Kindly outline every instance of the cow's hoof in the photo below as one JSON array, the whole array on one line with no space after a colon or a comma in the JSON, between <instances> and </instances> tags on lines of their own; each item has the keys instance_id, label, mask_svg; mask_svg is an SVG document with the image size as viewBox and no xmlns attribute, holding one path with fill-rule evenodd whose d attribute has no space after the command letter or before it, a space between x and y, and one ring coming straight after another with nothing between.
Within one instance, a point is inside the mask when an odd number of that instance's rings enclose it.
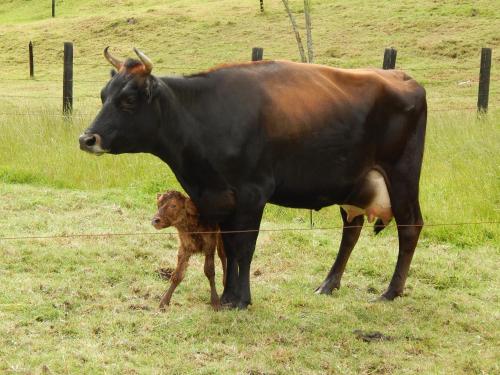
<instances>
[{"instance_id":1,"label":"cow's hoof","mask_svg":"<svg viewBox=\"0 0 500 375\"><path fill-rule=\"evenodd\" d=\"M317 288L316 287L315 294L331 295L334 289L336 290L340 288L340 284L334 284L336 283L329 284L326 282L324 282L324 283Z\"/></svg>"},{"instance_id":2,"label":"cow's hoof","mask_svg":"<svg viewBox=\"0 0 500 375\"><path fill-rule=\"evenodd\" d=\"M247 310L249 305L252 303L248 302L239 301L236 307L239 310Z\"/></svg>"},{"instance_id":3,"label":"cow's hoof","mask_svg":"<svg viewBox=\"0 0 500 375\"><path fill-rule=\"evenodd\" d=\"M239 297L236 296L230 293L223 293L223 295L221 297L220 302L224 307L229 308L236 308L239 302Z\"/></svg>"},{"instance_id":4,"label":"cow's hoof","mask_svg":"<svg viewBox=\"0 0 500 375\"><path fill-rule=\"evenodd\" d=\"M393 301L396 298L402 295L402 293L396 291L390 290L388 290L382 294L378 299L379 302L389 301Z\"/></svg>"}]
</instances>

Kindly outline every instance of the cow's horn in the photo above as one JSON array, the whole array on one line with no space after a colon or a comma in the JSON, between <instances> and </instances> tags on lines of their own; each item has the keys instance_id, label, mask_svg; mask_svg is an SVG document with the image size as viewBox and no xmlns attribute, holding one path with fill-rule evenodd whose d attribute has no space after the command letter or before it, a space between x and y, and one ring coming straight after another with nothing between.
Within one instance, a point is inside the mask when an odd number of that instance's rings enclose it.
<instances>
[{"instance_id":1,"label":"cow's horn","mask_svg":"<svg viewBox=\"0 0 500 375\"><path fill-rule=\"evenodd\" d=\"M123 64L122 62L114 57L108 52L109 46L104 49L104 55L107 60L118 70L119 70L122 68Z\"/></svg>"},{"instance_id":2,"label":"cow's horn","mask_svg":"<svg viewBox=\"0 0 500 375\"><path fill-rule=\"evenodd\" d=\"M134 51L142 62L145 68L145 71L147 74L151 73L152 69L153 69L153 65L150 59L142 52L141 51L134 47Z\"/></svg>"}]
</instances>

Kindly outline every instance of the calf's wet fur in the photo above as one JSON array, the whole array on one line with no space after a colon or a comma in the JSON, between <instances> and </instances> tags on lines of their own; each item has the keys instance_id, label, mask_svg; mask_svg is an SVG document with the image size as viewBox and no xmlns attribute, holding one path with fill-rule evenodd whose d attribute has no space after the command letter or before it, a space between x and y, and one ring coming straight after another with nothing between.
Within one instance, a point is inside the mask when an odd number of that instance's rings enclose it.
<instances>
[{"instance_id":1,"label":"calf's wet fur","mask_svg":"<svg viewBox=\"0 0 500 375\"><path fill-rule=\"evenodd\" d=\"M221 235L218 226L200 223L198 211L192 200L181 193L177 191L169 191L157 195L157 200L158 210L152 221L152 225L157 229L162 229L172 226L176 228L178 232L180 241L177 264L176 268L172 273L170 277L171 284L162 297L160 304L160 309L165 309L170 303L171 298L174 291L184 278L190 257L196 253L201 253L205 255L204 272L209 281L211 293L211 304L215 310L220 309L220 300L216 290L215 281L215 273L214 256L216 249L222 264L223 272L223 283L226 284L226 258L223 247Z\"/></svg>"}]
</instances>

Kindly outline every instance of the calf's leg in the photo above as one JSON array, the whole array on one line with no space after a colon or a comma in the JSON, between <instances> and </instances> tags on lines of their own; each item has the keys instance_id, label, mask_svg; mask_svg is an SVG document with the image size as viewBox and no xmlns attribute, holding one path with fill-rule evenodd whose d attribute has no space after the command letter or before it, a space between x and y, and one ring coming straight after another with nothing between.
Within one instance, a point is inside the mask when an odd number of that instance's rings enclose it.
<instances>
[{"instance_id":1,"label":"calf's leg","mask_svg":"<svg viewBox=\"0 0 500 375\"><path fill-rule=\"evenodd\" d=\"M350 224L347 220L347 214L341 207L340 210L343 222L343 232L340 247L336 259L323 283L314 291L319 294L331 294L333 289L339 289L342 276L351 253L359 238L364 221L363 215L355 217Z\"/></svg>"},{"instance_id":2,"label":"calf's leg","mask_svg":"<svg viewBox=\"0 0 500 375\"><path fill-rule=\"evenodd\" d=\"M165 306L169 305L173 293L177 287L183 279L185 275L185 272L187 268L190 256L183 251L180 251L176 268L174 272L171 277L171 285L164 294L161 300L159 306L161 310L165 309Z\"/></svg>"},{"instance_id":3,"label":"calf's leg","mask_svg":"<svg viewBox=\"0 0 500 375\"><path fill-rule=\"evenodd\" d=\"M210 252L205 254L204 272L209 281L211 293L211 304L214 309L218 310L220 307L220 302L219 297L216 290L215 281L215 271L214 258L215 248Z\"/></svg>"},{"instance_id":4,"label":"calf's leg","mask_svg":"<svg viewBox=\"0 0 500 375\"><path fill-rule=\"evenodd\" d=\"M227 261L223 246L222 238L220 234L221 233L217 234L217 249L218 257L220 258L222 266L223 272L223 284L224 288L226 286L227 270Z\"/></svg>"}]
</instances>

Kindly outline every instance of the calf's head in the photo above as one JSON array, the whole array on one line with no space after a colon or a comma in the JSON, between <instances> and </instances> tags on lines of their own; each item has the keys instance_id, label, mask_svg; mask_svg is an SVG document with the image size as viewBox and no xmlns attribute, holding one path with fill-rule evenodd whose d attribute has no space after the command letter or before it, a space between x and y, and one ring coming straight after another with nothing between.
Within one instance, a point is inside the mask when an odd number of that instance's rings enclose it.
<instances>
[{"instance_id":1,"label":"calf's head","mask_svg":"<svg viewBox=\"0 0 500 375\"><path fill-rule=\"evenodd\" d=\"M85 151L98 155L105 153L110 153L114 154L140 152L153 152L158 136L161 112L158 101L161 82L151 74L153 66L149 58L140 51L133 48L140 60L130 59L122 62L110 54L107 47L104 51L105 58L115 67L117 71L112 71L110 80L101 91L102 108L90 126L79 138L80 148Z\"/></svg>"},{"instance_id":2,"label":"calf's head","mask_svg":"<svg viewBox=\"0 0 500 375\"><path fill-rule=\"evenodd\" d=\"M152 225L157 229L162 229L170 226L183 225L196 218L198 214L197 210L191 199L176 191L169 191L157 195L157 202L158 210L152 221Z\"/></svg>"}]
</instances>

